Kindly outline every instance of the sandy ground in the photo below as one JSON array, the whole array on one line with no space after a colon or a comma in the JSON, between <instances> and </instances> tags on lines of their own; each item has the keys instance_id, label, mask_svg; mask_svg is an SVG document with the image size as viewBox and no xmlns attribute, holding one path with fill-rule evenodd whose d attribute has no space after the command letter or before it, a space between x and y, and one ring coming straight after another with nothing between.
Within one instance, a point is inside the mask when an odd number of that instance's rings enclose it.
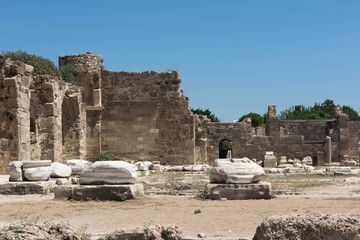
<instances>
[{"instance_id":1,"label":"sandy ground","mask_svg":"<svg viewBox=\"0 0 360 240\"><path fill-rule=\"evenodd\" d=\"M137 226L176 223L183 231L185 237L195 237L198 233L203 232L209 237L217 237L221 238L232 237L251 239L255 232L256 227L267 217L279 214L326 213L352 213L360 216L360 185L337 184L331 187L311 188L300 191L301 195L282 195L270 200L255 200L225 201L197 200L191 197L156 196L152 197L146 196L140 199L123 202L104 202L98 201L80 202L53 200L53 195L4 196L0 196L0 226L13 221L36 218L58 222L67 222L77 228L85 226L94 238L121 228ZM194 214L195 209L201 209L201 214Z\"/></svg>"}]
</instances>

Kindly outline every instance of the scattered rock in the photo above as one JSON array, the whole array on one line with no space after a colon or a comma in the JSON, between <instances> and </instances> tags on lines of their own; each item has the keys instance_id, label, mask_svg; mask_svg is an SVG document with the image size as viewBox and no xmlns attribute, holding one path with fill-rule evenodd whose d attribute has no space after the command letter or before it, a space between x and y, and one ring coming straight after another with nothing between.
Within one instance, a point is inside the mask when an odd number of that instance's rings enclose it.
<instances>
[{"instance_id":1,"label":"scattered rock","mask_svg":"<svg viewBox=\"0 0 360 240\"><path fill-rule=\"evenodd\" d=\"M264 162L264 167L271 168L275 168L277 166L277 162L276 157L275 157L273 152L271 151L267 151L266 153L265 151Z\"/></svg>"},{"instance_id":2,"label":"scattered rock","mask_svg":"<svg viewBox=\"0 0 360 240\"><path fill-rule=\"evenodd\" d=\"M143 163L146 167L147 165L148 170L153 170L153 166L154 164L152 162L148 161L143 161Z\"/></svg>"},{"instance_id":3,"label":"scattered rock","mask_svg":"<svg viewBox=\"0 0 360 240\"><path fill-rule=\"evenodd\" d=\"M15 181L19 182L23 181L22 164L22 162L20 161L11 161L9 164L9 174L10 176L9 181Z\"/></svg>"},{"instance_id":4,"label":"scattered rock","mask_svg":"<svg viewBox=\"0 0 360 240\"><path fill-rule=\"evenodd\" d=\"M149 169L147 165L146 165L142 162L136 162L135 165L136 166L138 171L148 171Z\"/></svg>"},{"instance_id":5,"label":"scattered rock","mask_svg":"<svg viewBox=\"0 0 360 240\"><path fill-rule=\"evenodd\" d=\"M293 167L293 165L292 164L288 164L284 163L285 164L281 164L276 167L278 168L282 168Z\"/></svg>"},{"instance_id":6,"label":"scattered rock","mask_svg":"<svg viewBox=\"0 0 360 240\"><path fill-rule=\"evenodd\" d=\"M303 158L302 163L307 165L312 166L313 165L313 161L311 157L309 156L307 156Z\"/></svg>"},{"instance_id":7,"label":"scattered rock","mask_svg":"<svg viewBox=\"0 0 360 240\"><path fill-rule=\"evenodd\" d=\"M348 177L350 178L345 178L345 182L350 183L354 183L355 184L360 183L360 178L356 177Z\"/></svg>"},{"instance_id":8,"label":"scattered rock","mask_svg":"<svg viewBox=\"0 0 360 240\"><path fill-rule=\"evenodd\" d=\"M194 214L200 214L201 213L201 209L196 209L194 212Z\"/></svg>"},{"instance_id":9,"label":"scattered rock","mask_svg":"<svg viewBox=\"0 0 360 240\"><path fill-rule=\"evenodd\" d=\"M92 164L91 162L84 160L77 159L73 159L71 160L67 160L66 163L71 169L72 171L72 175L79 175L85 170L89 168Z\"/></svg>"},{"instance_id":10,"label":"scattered rock","mask_svg":"<svg viewBox=\"0 0 360 240\"><path fill-rule=\"evenodd\" d=\"M203 233L198 233L197 236L199 238L206 238L206 234L202 232Z\"/></svg>"},{"instance_id":11,"label":"scattered rock","mask_svg":"<svg viewBox=\"0 0 360 240\"><path fill-rule=\"evenodd\" d=\"M86 233L82 231L77 231L71 228L68 224L58 223L38 223L35 221L29 221L27 222L21 222L17 223L1 228L0 233L0 239L15 239L19 240L38 239L48 239L57 240L70 239L74 240L79 239L86 239Z\"/></svg>"},{"instance_id":12,"label":"scattered rock","mask_svg":"<svg viewBox=\"0 0 360 240\"><path fill-rule=\"evenodd\" d=\"M30 181L48 181L52 172L51 161L49 160L40 160L38 161L24 161L23 164L23 171L25 179L29 180Z\"/></svg>"},{"instance_id":13,"label":"scattered rock","mask_svg":"<svg viewBox=\"0 0 360 240\"><path fill-rule=\"evenodd\" d=\"M134 228L125 229L117 231L111 234L110 233L109 239L115 239L138 240L146 240L150 239L155 240L178 240L182 239L182 232L180 228L178 226L174 225L167 225L163 226L161 225L158 225L154 226L150 226Z\"/></svg>"},{"instance_id":14,"label":"scattered rock","mask_svg":"<svg viewBox=\"0 0 360 240\"><path fill-rule=\"evenodd\" d=\"M72 168L67 165L58 162L54 162L51 164L52 168L52 172L51 177L58 177L62 178L69 177L71 176Z\"/></svg>"},{"instance_id":15,"label":"scattered rock","mask_svg":"<svg viewBox=\"0 0 360 240\"><path fill-rule=\"evenodd\" d=\"M253 240L268 240L272 239L283 240L320 240L324 239L329 240L349 240L360 239L360 223L358 219L355 215L335 214L331 215L327 214L308 214L304 215L291 215L273 216L266 219L257 227Z\"/></svg>"}]
</instances>

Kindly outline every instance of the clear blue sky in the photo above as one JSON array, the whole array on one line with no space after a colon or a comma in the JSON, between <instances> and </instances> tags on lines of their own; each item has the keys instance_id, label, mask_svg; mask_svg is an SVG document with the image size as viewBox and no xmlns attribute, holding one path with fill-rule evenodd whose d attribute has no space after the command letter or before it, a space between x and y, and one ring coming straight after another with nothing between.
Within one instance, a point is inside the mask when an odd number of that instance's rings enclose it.
<instances>
[{"instance_id":1,"label":"clear blue sky","mask_svg":"<svg viewBox=\"0 0 360 240\"><path fill-rule=\"evenodd\" d=\"M189 97L191 108L208 108L223 121L232 121L249 112L266 113L268 105L276 105L278 112L293 105L302 104L309 107L316 102L321 103L328 98L341 105L349 105L359 112L360 106L360 1L305 0L301 1L273 1L265 0L261 1L229 0L224 1L198 0L165 1L109 0L105 1L81 0L74 1L24 0L1 1L1 19L0 50L22 50L49 58L57 64L57 57L61 55L82 53L90 51L103 57L106 69L116 71L159 71L180 70L184 94Z\"/></svg>"}]
</instances>

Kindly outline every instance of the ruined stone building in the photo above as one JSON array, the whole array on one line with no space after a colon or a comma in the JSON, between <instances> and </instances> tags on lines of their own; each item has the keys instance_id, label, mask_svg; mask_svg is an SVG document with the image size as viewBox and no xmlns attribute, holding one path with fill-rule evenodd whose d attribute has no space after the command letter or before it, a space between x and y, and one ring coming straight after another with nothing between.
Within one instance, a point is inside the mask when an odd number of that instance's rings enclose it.
<instances>
[{"instance_id":1,"label":"ruined stone building","mask_svg":"<svg viewBox=\"0 0 360 240\"><path fill-rule=\"evenodd\" d=\"M74 83L66 83L61 78L47 75L34 76L32 67L23 63L0 59L0 173L6 173L8 162L14 160L42 160L63 161L69 159L83 159L96 161L102 151L107 151L119 159L129 161L156 160L164 164L195 164L212 163L219 155L219 144L225 140L231 141L233 157L245 157L263 159L265 151L273 151L277 155L283 155L289 158L301 158L305 156L312 156L317 164L324 164L326 152L326 136L331 137L331 142L327 141L331 146L332 160L337 162L346 154L357 160L360 122L352 122L339 108L334 114L333 119L317 121L283 121L277 117L275 107L270 107L265 128L252 128L250 121L235 123L213 123L203 116L193 115L189 108L189 100L184 96L180 86L181 81L178 72L113 72L104 69L102 57L89 53L59 57L60 68L70 65L74 67L76 75Z\"/></svg>"}]
</instances>

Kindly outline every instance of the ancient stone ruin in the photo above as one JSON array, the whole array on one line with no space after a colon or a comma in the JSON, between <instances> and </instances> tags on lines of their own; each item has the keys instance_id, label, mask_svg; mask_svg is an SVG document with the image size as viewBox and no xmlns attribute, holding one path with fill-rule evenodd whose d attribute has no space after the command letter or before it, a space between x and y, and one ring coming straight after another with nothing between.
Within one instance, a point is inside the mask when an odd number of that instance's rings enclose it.
<instances>
[{"instance_id":1,"label":"ancient stone ruin","mask_svg":"<svg viewBox=\"0 0 360 240\"><path fill-rule=\"evenodd\" d=\"M215 200L225 199L230 200L257 199L271 199L271 184L267 182L259 182L265 177L265 173L262 167L247 158L236 159L230 158L225 159L216 159L210 173L210 184L208 184L209 198Z\"/></svg>"},{"instance_id":2,"label":"ancient stone ruin","mask_svg":"<svg viewBox=\"0 0 360 240\"><path fill-rule=\"evenodd\" d=\"M97 160L102 152L106 151L112 154L116 160L130 161L157 161L161 164L177 165L184 164L213 164L214 160L220 157L222 141L231 142L231 154L233 158L247 157L253 159L264 160L266 151L273 151L275 156L285 156L289 159L302 159L307 156L311 156L313 165L322 165L333 162L340 162L346 156L351 160L359 160L358 144L360 137L360 122L349 121L349 117L339 109L335 109L332 119L320 120L300 120L294 121L280 120L276 114L276 106L269 106L266 127L251 127L251 121L232 123L211 123L206 117L192 114L189 108L189 101L180 88L181 80L178 72L113 72L104 69L102 57L90 53L58 57L60 68L71 66L74 70L74 81L70 83L64 82L60 77L45 75L34 75L32 67L23 63L4 59L0 60L0 174L8 173L8 164L12 161L50 160L52 162L63 162L74 159L85 159L93 162Z\"/></svg>"}]
</instances>

